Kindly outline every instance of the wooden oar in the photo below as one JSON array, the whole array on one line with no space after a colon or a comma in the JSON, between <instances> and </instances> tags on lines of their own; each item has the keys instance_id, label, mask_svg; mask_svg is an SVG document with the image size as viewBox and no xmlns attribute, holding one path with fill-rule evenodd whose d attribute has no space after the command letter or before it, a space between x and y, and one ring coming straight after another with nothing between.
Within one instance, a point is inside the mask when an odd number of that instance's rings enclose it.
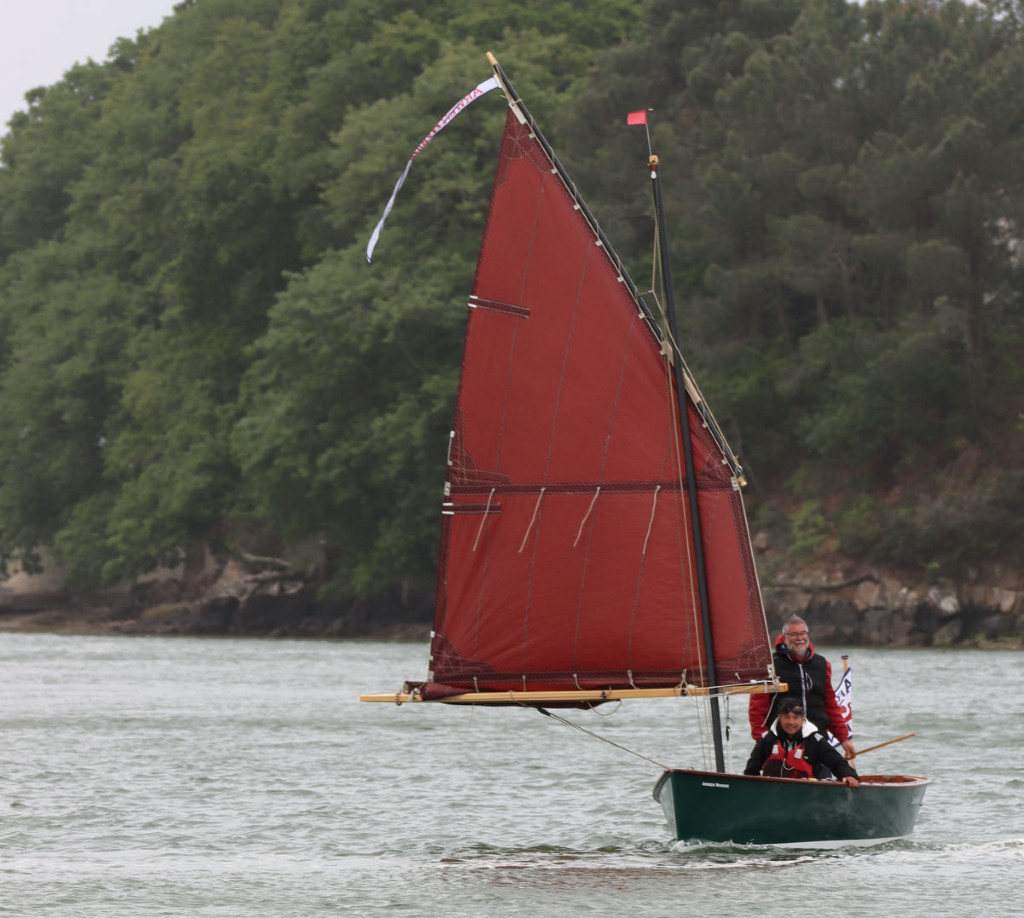
<instances>
[{"instance_id":1,"label":"wooden oar","mask_svg":"<svg viewBox=\"0 0 1024 918\"><path fill-rule=\"evenodd\" d=\"M856 755L859 756L869 752L892 744L915 736L917 734L913 732L902 736L857 751Z\"/></svg>"}]
</instances>

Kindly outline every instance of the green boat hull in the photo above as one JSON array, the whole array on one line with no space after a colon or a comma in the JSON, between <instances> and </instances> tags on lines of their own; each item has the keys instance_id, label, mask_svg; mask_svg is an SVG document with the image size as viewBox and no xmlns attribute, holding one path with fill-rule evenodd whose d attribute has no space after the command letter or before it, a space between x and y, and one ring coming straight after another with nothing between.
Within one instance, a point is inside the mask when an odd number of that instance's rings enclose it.
<instances>
[{"instance_id":1,"label":"green boat hull","mask_svg":"<svg viewBox=\"0 0 1024 918\"><path fill-rule=\"evenodd\" d=\"M837 846L851 844L876 844L912 834L928 782L927 778L884 775L861 776L861 785L855 789L836 782L731 775L685 770L666 770L654 788L654 797L662 806L676 839L745 844L805 846Z\"/></svg>"}]
</instances>

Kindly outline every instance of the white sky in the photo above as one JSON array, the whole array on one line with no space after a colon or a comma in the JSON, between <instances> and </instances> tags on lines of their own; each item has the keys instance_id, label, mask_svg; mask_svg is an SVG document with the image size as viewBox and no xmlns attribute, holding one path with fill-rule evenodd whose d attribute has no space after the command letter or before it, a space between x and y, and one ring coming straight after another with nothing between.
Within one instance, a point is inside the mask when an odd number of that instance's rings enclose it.
<instances>
[{"instance_id":1,"label":"white sky","mask_svg":"<svg viewBox=\"0 0 1024 918\"><path fill-rule=\"evenodd\" d=\"M110 47L118 37L134 38L138 30L158 26L166 16L172 15L177 0L0 0L0 135L8 132L7 123L15 112L27 108L23 94L36 87L54 85L73 64L91 59L98 63L105 61Z\"/></svg>"}]
</instances>

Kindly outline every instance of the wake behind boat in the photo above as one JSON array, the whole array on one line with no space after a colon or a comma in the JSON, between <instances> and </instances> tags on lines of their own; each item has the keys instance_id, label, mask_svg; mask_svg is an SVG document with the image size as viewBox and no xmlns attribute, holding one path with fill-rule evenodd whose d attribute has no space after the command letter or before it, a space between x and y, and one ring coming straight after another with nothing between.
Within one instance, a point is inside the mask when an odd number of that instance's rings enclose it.
<instances>
[{"instance_id":1,"label":"wake behind boat","mask_svg":"<svg viewBox=\"0 0 1024 918\"><path fill-rule=\"evenodd\" d=\"M586 707L627 698L697 696L707 708L714 753L707 772L665 771L657 792L677 838L717 838L715 811L726 797L705 777L725 773L719 698L724 695L784 691L773 672L771 647L741 494L742 472L679 350L657 156L648 160L659 226L663 295L640 294L497 61L490 55L494 78L509 107L468 313L464 353L447 464L437 590L428 677L397 692L362 696L367 701ZM731 796L763 826L746 841L770 835L783 799L803 811L787 794L825 796L817 782L778 781L728 778ZM828 799L856 813L843 823L849 831L876 838L873 796L846 788Z\"/></svg>"}]
</instances>

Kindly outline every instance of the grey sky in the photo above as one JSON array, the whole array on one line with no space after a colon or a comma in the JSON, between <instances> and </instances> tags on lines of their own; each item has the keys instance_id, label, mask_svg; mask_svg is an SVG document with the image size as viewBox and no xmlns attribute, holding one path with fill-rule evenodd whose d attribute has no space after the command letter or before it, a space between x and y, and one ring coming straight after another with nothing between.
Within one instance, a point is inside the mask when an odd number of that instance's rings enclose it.
<instances>
[{"instance_id":1,"label":"grey sky","mask_svg":"<svg viewBox=\"0 0 1024 918\"><path fill-rule=\"evenodd\" d=\"M7 133L7 124L14 112L26 108L24 94L32 88L51 85L59 81L70 67L89 58L97 62L105 61L109 48L118 37L134 37L139 29L146 29L159 25L164 17L171 15L178 0L0 0L0 133Z\"/></svg>"}]
</instances>

